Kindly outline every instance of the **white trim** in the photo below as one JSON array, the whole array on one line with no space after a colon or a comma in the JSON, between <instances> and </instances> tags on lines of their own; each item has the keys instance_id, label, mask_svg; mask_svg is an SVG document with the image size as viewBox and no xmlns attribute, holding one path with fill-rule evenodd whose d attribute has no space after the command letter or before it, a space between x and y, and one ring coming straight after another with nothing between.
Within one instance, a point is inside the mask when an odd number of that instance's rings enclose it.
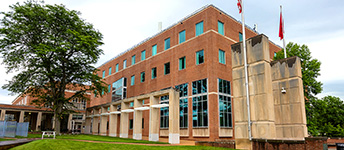
<instances>
[{"instance_id":1,"label":"white trim","mask_svg":"<svg viewBox=\"0 0 344 150\"><path fill-rule=\"evenodd\" d=\"M149 107L136 107L138 108L134 108L134 110L139 110L143 111L144 110L149 110L151 108Z\"/></svg>"},{"instance_id":2,"label":"white trim","mask_svg":"<svg viewBox=\"0 0 344 150\"><path fill-rule=\"evenodd\" d=\"M119 111L113 111L115 112L110 112L110 114L121 114L121 112Z\"/></svg>"},{"instance_id":3,"label":"white trim","mask_svg":"<svg viewBox=\"0 0 344 150\"><path fill-rule=\"evenodd\" d=\"M154 104L156 105L151 105L152 108L156 108L169 107L169 104Z\"/></svg>"},{"instance_id":4,"label":"white trim","mask_svg":"<svg viewBox=\"0 0 344 150\"><path fill-rule=\"evenodd\" d=\"M122 113L127 113L134 112L134 109L124 109L126 110L121 110Z\"/></svg>"},{"instance_id":5,"label":"white trim","mask_svg":"<svg viewBox=\"0 0 344 150\"><path fill-rule=\"evenodd\" d=\"M111 115L110 114L110 113L102 113L101 116Z\"/></svg>"}]
</instances>

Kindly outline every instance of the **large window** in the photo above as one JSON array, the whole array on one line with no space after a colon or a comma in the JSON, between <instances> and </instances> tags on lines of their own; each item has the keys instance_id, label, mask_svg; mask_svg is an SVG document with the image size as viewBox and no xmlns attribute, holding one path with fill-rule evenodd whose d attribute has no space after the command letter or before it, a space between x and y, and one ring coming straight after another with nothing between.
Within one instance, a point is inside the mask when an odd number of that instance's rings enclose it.
<instances>
[{"instance_id":1,"label":"large window","mask_svg":"<svg viewBox=\"0 0 344 150\"><path fill-rule=\"evenodd\" d=\"M152 74L151 72L152 78L153 79L155 79L157 76L157 68L155 67L156 68L152 68Z\"/></svg>"},{"instance_id":2,"label":"large window","mask_svg":"<svg viewBox=\"0 0 344 150\"><path fill-rule=\"evenodd\" d=\"M239 42L243 41L243 37L242 33L239 32Z\"/></svg>"},{"instance_id":3,"label":"large window","mask_svg":"<svg viewBox=\"0 0 344 150\"><path fill-rule=\"evenodd\" d=\"M208 104L207 85L207 79L204 79L200 80L192 82L192 92L193 96L192 96L193 116L192 121L193 119L193 127L208 127Z\"/></svg>"},{"instance_id":4,"label":"large window","mask_svg":"<svg viewBox=\"0 0 344 150\"><path fill-rule=\"evenodd\" d=\"M232 114L231 103L230 86L230 82L222 79L218 79L219 97L219 113L220 127L232 127Z\"/></svg>"},{"instance_id":5,"label":"large window","mask_svg":"<svg viewBox=\"0 0 344 150\"><path fill-rule=\"evenodd\" d=\"M111 75L112 69L112 67L109 67L109 75Z\"/></svg>"},{"instance_id":6,"label":"large window","mask_svg":"<svg viewBox=\"0 0 344 150\"><path fill-rule=\"evenodd\" d=\"M198 65L204 63L204 50L200 50L202 51L197 51L196 54L196 64Z\"/></svg>"},{"instance_id":7,"label":"large window","mask_svg":"<svg viewBox=\"0 0 344 150\"><path fill-rule=\"evenodd\" d=\"M145 72L141 72L141 74L140 79L141 83L145 81Z\"/></svg>"},{"instance_id":8,"label":"large window","mask_svg":"<svg viewBox=\"0 0 344 150\"><path fill-rule=\"evenodd\" d=\"M132 87L135 83L135 75L131 76L131 85Z\"/></svg>"},{"instance_id":9,"label":"large window","mask_svg":"<svg viewBox=\"0 0 344 150\"><path fill-rule=\"evenodd\" d=\"M219 62L223 64L225 64L225 51L219 50Z\"/></svg>"},{"instance_id":10,"label":"large window","mask_svg":"<svg viewBox=\"0 0 344 150\"><path fill-rule=\"evenodd\" d=\"M105 69L102 73L102 78L105 78Z\"/></svg>"},{"instance_id":11,"label":"large window","mask_svg":"<svg viewBox=\"0 0 344 150\"><path fill-rule=\"evenodd\" d=\"M126 97L126 96L127 79L126 78L122 78L116 81L112 84L112 100L113 102L116 101L123 99L127 98Z\"/></svg>"},{"instance_id":12,"label":"large window","mask_svg":"<svg viewBox=\"0 0 344 150\"><path fill-rule=\"evenodd\" d=\"M197 36L203 33L203 21L196 24L196 36Z\"/></svg>"},{"instance_id":13,"label":"large window","mask_svg":"<svg viewBox=\"0 0 344 150\"><path fill-rule=\"evenodd\" d=\"M170 62L166 63L164 65L164 73L165 75L170 74Z\"/></svg>"},{"instance_id":14,"label":"large window","mask_svg":"<svg viewBox=\"0 0 344 150\"><path fill-rule=\"evenodd\" d=\"M152 56L156 55L157 53L157 45L153 45L152 48Z\"/></svg>"},{"instance_id":15,"label":"large window","mask_svg":"<svg viewBox=\"0 0 344 150\"><path fill-rule=\"evenodd\" d=\"M146 51L144 50L142 51L141 52L141 61L146 59Z\"/></svg>"},{"instance_id":16,"label":"large window","mask_svg":"<svg viewBox=\"0 0 344 150\"><path fill-rule=\"evenodd\" d=\"M224 24L222 22L218 21L218 30L219 34L224 35Z\"/></svg>"},{"instance_id":17,"label":"large window","mask_svg":"<svg viewBox=\"0 0 344 150\"><path fill-rule=\"evenodd\" d=\"M133 119L130 119L129 122L129 129L133 129Z\"/></svg>"},{"instance_id":18,"label":"large window","mask_svg":"<svg viewBox=\"0 0 344 150\"><path fill-rule=\"evenodd\" d=\"M131 65L134 65L136 62L136 55L133 55L132 57L132 61Z\"/></svg>"},{"instance_id":19,"label":"large window","mask_svg":"<svg viewBox=\"0 0 344 150\"><path fill-rule=\"evenodd\" d=\"M169 126L169 107L162 107L160 113L160 127L163 128L168 128ZM160 99L160 103L163 104L169 104L169 96L167 95L165 96L161 96Z\"/></svg>"},{"instance_id":20,"label":"large window","mask_svg":"<svg viewBox=\"0 0 344 150\"><path fill-rule=\"evenodd\" d=\"M123 69L125 69L127 65L127 60L124 60L123 63Z\"/></svg>"},{"instance_id":21,"label":"large window","mask_svg":"<svg viewBox=\"0 0 344 150\"><path fill-rule=\"evenodd\" d=\"M120 71L119 70L119 64L116 64L115 71L116 72Z\"/></svg>"},{"instance_id":22,"label":"large window","mask_svg":"<svg viewBox=\"0 0 344 150\"><path fill-rule=\"evenodd\" d=\"M181 70L185 69L186 65L186 60L185 56L181 58L179 58L179 70Z\"/></svg>"},{"instance_id":23,"label":"large window","mask_svg":"<svg viewBox=\"0 0 344 150\"><path fill-rule=\"evenodd\" d=\"M188 126L188 85L186 82L185 84L177 85L175 88L180 91L180 95L179 93L180 99L180 127L183 128L187 128Z\"/></svg>"},{"instance_id":24,"label":"large window","mask_svg":"<svg viewBox=\"0 0 344 150\"><path fill-rule=\"evenodd\" d=\"M186 39L185 30L184 30L180 32L179 33L179 43L183 43Z\"/></svg>"},{"instance_id":25,"label":"large window","mask_svg":"<svg viewBox=\"0 0 344 150\"><path fill-rule=\"evenodd\" d=\"M166 38L168 39L165 39L164 46L165 51L166 50L170 48L170 38Z\"/></svg>"}]
</instances>

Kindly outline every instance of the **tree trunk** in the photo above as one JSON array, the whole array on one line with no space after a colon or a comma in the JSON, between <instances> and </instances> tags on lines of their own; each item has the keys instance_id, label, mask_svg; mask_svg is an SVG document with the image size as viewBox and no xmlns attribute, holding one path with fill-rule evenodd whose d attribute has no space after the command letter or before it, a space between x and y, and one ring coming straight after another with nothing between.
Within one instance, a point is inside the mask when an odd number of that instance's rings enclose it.
<instances>
[{"instance_id":1,"label":"tree trunk","mask_svg":"<svg viewBox=\"0 0 344 150\"><path fill-rule=\"evenodd\" d=\"M61 130L61 121L62 111L62 107L60 103L58 101L57 104L57 108L54 112L55 126L55 130L56 134L59 134Z\"/></svg>"}]
</instances>

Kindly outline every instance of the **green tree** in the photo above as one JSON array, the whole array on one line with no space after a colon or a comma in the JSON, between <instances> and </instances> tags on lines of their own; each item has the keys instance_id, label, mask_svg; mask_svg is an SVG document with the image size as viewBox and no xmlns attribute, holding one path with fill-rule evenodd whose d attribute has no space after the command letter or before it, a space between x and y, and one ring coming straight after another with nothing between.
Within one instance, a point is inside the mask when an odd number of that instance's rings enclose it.
<instances>
[{"instance_id":1,"label":"green tree","mask_svg":"<svg viewBox=\"0 0 344 150\"><path fill-rule=\"evenodd\" d=\"M311 135L316 136L340 137L344 137L344 106L343 102L340 98L332 96L327 96L321 99L316 99L316 98L311 100L310 103L308 111L309 111L308 122L308 130Z\"/></svg>"},{"instance_id":2,"label":"green tree","mask_svg":"<svg viewBox=\"0 0 344 150\"><path fill-rule=\"evenodd\" d=\"M73 106L70 100L76 97L86 97L87 92L94 91L95 95L100 95L101 90L106 89L105 83L94 73L98 70L93 66L97 61L103 52L99 47L102 43L102 34L98 31L94 29L92 24L86 22L79 17L80 13L74 10L69 10L63 5L48 5L28 1L21 4L18 3L10 6L11 11L7 12L0 12L4 16L0 21L0 53L2 54L3 62L6 66L7 72L18 72L9 82L1 87L10 91L14 94L20 93L29 94L37 98L35 102L38 106L48 106L54 111L55 127L55 131L60 132L60 124L63 114L68 113ZM65 92L66 89L77 89L78 91L71 97L66 97Z\"/></svg>"},{"instance_id":3,"label":"green tree","mask_svg":"<svg viewBox=\"0 0 344 150\"><path fill-rule=\"evenodd\" d=\"M322 92L322 84L321 82L316 80L317 77L320 76L320 67L321 63L319 60L315 59L312 58L311 53L308 47L309 46L303 45L301 46L295 43L289 42L286 47L287 51L287 57L295 56L299 57L301 61L302 73L303 86L304 90L305 99L308 100L315 97L318 94ZM283 48L281 51L277 52L276 57L275 55L274 60L284 59L284 53Z\"/></svg>"}]
</instances>

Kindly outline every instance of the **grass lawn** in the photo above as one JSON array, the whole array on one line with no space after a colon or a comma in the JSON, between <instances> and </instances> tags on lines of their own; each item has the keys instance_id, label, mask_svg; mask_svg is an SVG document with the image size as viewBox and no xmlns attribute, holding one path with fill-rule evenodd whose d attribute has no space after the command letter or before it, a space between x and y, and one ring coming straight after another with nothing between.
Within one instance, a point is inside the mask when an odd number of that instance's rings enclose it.
<instances>
[{"instance_id":1,"label":"grass lawn","mask_svg":"<svg viewBox=\"0 0 344 150\"><path fill-rule=\"evenodd\" d=\"M143 145L121 144L116 144L98 143L84 142L68 140L61 140L45 139L43 140L37 140L17 147L10 149L13 150L72 150L76 149L89 150L98 150L102 149L111 150L142 150L140 149L147 150L173 150L175 149L182 150L229 150L225 148L214 147L198 146L147 146Z\"/></svg>"},{"instance_id":2,"label":"grass lawn","mask_svg":"<svg viewBox=\"0 0 344 150\"><path fill-rule=\"evenodd\" d=\"M10 139L0 138L0 141L5 141L14 140L16 139Z\"/></svg>"}]
</instances>

